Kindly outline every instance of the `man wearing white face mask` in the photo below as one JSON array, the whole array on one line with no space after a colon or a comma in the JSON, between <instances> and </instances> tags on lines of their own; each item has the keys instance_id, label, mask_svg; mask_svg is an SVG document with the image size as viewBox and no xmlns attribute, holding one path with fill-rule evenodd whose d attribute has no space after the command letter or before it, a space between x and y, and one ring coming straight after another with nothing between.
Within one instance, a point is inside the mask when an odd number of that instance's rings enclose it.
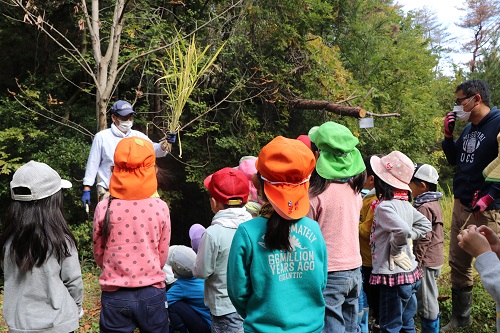
<instances>
[{"instance_id":1,"label":"man wearing white face mask","mask_svg":"<svg viewBox=\"0 0 500 333\"><path fill-rule=\"evenodd\" d=\"M445 138L442 142L442 147L448 162L456 167L453 184L454 203L451 226L449 254L449 263L451 270L452 298L452 316L449 324L442 328L440 332L455 332L457 328L471 325L472 288L473 284L472 265L472 257L458 246L457 237L465 225L487 225L500 236L500 183L486 182L482 172L488 164L496 158L499 151L500 111L495 107L490 108L490 92L487 84L480 80L468 80L457 86L455 106L452 112L448 113L444 120L444 130ZM456 141L452 138L456 117L468 123Z\"/></svg>"},{"instance_id":2,"label":"man wearing white face mask","mask_svg":"<svg viewBox=\"0 0 500 333\"><path fill-rule=\"evenodd\" d=\"M94 184L97 175L99 179L97 184L98 200L100 201L108 196L109 181L111 176L111 167L114 163L113 161L115 149L119 141L124 138L134 136L151 141L146 135L139 131L132 130L133 120L135 113L130 103L122 100L115 102L111 110L111 117L112 123L110 128L101 131L95 135L87 163L85 175L83 182L83 194L81 200L84 205L90 205L90 187ZM163 157L167 155L169 146L165 140L159 143L153 143L156 157ZM175 139L168 141L172 144Z\"/></svg>"}]
</instances>

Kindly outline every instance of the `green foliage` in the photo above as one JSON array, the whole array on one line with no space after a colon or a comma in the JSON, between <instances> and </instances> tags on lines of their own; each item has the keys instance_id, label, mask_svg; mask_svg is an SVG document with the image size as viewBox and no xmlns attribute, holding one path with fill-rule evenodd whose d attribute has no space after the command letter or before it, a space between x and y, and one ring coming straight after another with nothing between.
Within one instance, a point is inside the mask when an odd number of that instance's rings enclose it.
<instances>
[{"instance_id":1,"label":"green foliage","mask_svg":"<svg viewBox=\"0 0 500 333\"><path fill-rule=\"evenodd\" d=\"M472 326L458 330L456 332L467 333L484 333L495 332L496 328L496 319L495 302L484 288L479 277L475 271L473 294L472 299ZM447 324L451 318L452 302L451 298L450 298L440 303L441 319L442 326ZM440 294L449 294L450 292L449 286L441 285L440 288Z\"/></svg>"},{"instance_id":2,"label":"green foliage","mask_svg":"<svg viewBox=\"0 0 500 333\"><path fill-rule=\"evenodd\" d=\"M178 219L192 221L210 215L190 208L205 200L201 184L206 175L225 166L236 166L242 155L257 155L261 147L277 135L293 137L306 133L313 126L331 120L344 124L360 139L362 154L385 153L398 148L416 161L433 164L440 172L442 184L449 184L453 170L447 166L440 148L443 115L452 108L454 86L465 76L457 72L457 79L442 77L436 66L438 57L421 27L389 1L361 0L261 0L245 1L230 9L227 1L158 2L146 0L127 2L119 62L125 66L111 100L126 99L133 102L138 115L134 127L147 133L155 142L164 137L165 119L168 112L168 102L157 82L161 74L156 59L164 60L165 51L152 52L156 47L169 47L179 30L185 36L196 32L196 42L202 49L210 45L225 45L213 65L213 70L202 77L186 103L179 121L187 125L181 133L182 159L178 158L179 145L174 145L172 154L158 162L166 167L171 178L166 193ZM50 165L75 184L66 192L65 208L69 224L77 225L88 219L79 200L86 161L96 121L95 86L84 71L53 42L40 37L39 32L13 19L0 22L0 43L10 50L6 61L22 74L17 82L13 73L4 81L17 97L0 90L0 112L3 121L0 129L0 196L7 200L9 177L16 166L31 159L38 159ZM68 32L67 36L92 66L94 62L88 30L79 30L78 21L84 16L65 0L39 3L40 10L45 10L54 27ZM355 107L366 96L362 106L371 113L399 113L401 117L375 118L375 129L358 129L358 120L321 111L292 109L292 100L303 98L335 102L357 96L348 102ZM102 10L101 23L102 47L107 43L112 11ZM0 3L0 7L19 19L22 15ZM100 9L113 8L113 1L100 1ZM30 47L13 41L18 32ZM19 53L19 67L13 62L12 47Z\"/></svg>"},{"instance_id":3,"label":"green foliage","mask_svg":"<svg viewBox=\"0 0 500 333\"><path fill-rule=\"evenodd\" d=\"M93 252L93 222L88 220L77 224L70 225L71 232L72 232L77 242L78 246L78 252L81 265L84 269L89 268L95 267Z\"/></svg>"}]
</instances>

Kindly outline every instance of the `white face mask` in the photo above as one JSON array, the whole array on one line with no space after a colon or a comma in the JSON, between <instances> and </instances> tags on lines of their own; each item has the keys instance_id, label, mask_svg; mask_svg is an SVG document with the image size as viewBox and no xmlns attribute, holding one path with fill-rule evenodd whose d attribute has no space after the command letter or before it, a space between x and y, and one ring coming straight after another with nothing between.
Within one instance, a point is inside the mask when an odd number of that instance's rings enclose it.
<instances>
[{"instance_id":1,"label":"white face mask","mask_svg":"<svg viewBox=\"0 0 500 333\"><path fill-rule=\"evenodd\" d=\"M454 106L453 111L458 119L462 120L467 122L470 116L470 112L465 112L462 105L457 105L459 106Z\"/></svg>"},{"instance_id":2,"label":"white face mask","mask_svg":"<svg viewBox=\"0 0 500 333\"><path fill-rule=\"evenodd\" d=\"M471 114L472 110L474 110L475 106L468 112L464 111L464 106L462 105L456 105L455 107L454 105L453 112L455 113L456 117L463 121L467 122ZM470 97L472 98L464 105L466 106L471 102L474 97Z\"/></svg>"},{"instance_id":3,"label":"white face mask","mask_svg":"<svg viewBox=\"0 0 500 333\"><path fill-rule=\"evenodd\" d=\"M125 133L129 131L133 125L133 121L131 120L127 121L119 121L118 129Z\"/></svg>"}]
</instances>

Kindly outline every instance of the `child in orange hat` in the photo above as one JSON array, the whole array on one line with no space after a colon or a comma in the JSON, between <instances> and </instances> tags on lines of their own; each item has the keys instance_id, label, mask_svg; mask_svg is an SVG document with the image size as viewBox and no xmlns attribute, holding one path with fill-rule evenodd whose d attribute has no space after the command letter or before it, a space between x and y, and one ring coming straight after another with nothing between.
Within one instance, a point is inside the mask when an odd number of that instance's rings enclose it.
<instances>
[{"instance_id":1,"label":"child in orange hat","mask_svg":"<svg viewBox=\"0 0 500 333\"><path fill-rule=\"evenodd\" d=\"M233 237L239 225L252 218L245 207L249 194L248 178L240 171L233 168L224 168L205 178L204 184L210 194L210 203L214 216L211 224L203 234L198 247L196 262L193 271L194 276L205 280L204 294L205 298L205 304L210 310L212 318L212 332L242 332L242 320L229 298L227 290L227 271L229 251Z\"/></svg>"},{"instance_id":2,"label":"child in orange hat","mask_svg":"<svg viewBox=\"0 0 500 333\"><path fill-rule=\"evenodd\" d=\"M99 281L102 292L101 300L102 306L100 317L100 332L132 332L136 327L142 331L163 333L169 331L168 310L165 305L165 274L162 269L166 262L170 239L170 218L168 205L158 197L154 150L151 142L137 137L123 138L118 144L114 156L114 166L110 182L110 197L102 201L97 205L94 216L94 259L102 271Z\"/></svg>"},{"instance_id":3,"label":"child in orange hat","mask_svg":"<svg viewBox=\"0 0 500 333\"><path fill-rule=\"evenodd\" d=\"M325 304L322 293L326 284L327 257L325 244L317 222L305 217L309 209L309 200L308 196L309 178L315 164L314 156L309 148L298 140L278 136L262 148L256 163L259 195L266 201L260 216L240 225L236 232L230 250L228 266L228 288L229 296L238 312L244 319L244 329L248 332L322 332Z\"/></svg>"}]
</instances>

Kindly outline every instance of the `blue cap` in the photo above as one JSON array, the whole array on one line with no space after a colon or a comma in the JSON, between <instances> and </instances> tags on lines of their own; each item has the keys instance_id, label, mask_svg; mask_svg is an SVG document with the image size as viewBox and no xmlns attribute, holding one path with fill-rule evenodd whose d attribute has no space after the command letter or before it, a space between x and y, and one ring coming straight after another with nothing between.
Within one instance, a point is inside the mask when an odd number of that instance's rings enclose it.
<instances>
[{"instance_id":1,"label":"blue cap","mask_svg":"<svg viewBox=\"0 0 500 333\"><path fill-rule=\"evenodd\" d=\"M123 100L119 100L113 104L111 111L112 114L117 114L121 116L126 116L130 114L135 114L131 104L130 103Z\"/></svg>"}]
</instances>

